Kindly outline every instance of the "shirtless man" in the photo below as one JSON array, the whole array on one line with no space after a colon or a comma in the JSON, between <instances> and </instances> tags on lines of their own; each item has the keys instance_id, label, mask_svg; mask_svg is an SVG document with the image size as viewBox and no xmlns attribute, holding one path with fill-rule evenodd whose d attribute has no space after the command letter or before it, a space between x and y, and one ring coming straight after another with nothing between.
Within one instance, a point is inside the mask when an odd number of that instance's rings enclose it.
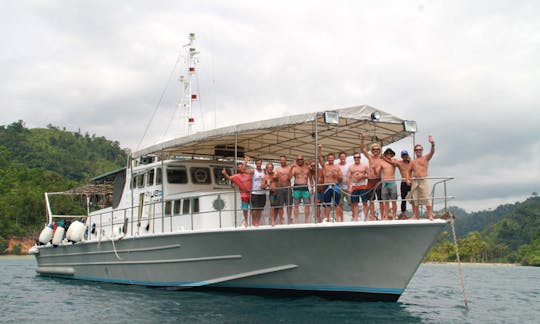
<instances>
[{"instance_id":1,"label":"shirtless man","mask_svg":"<svg viewBox=\"0 0 540 324\"><path fill-rule=\"evenodd\" d=\"M370 148L371 154L366 150L364 142L365 135L361 133L361 139L360 148L361 152L365 155L369 162L369 171L367 188L369 201L369 205L370 215L368 220L376 220L375 208L374 201L376 197L379 202L379 209L381 213L384 211L384 206L382 202L380 180L381 169L380 160L381 146L377 143L372 144Z\"/></svg>"},{"instance_id":2,"label":"shirtless man","mask_svg":"<svg viewBox=\"0 0 540 324\"><path fill-rule=\"evenodd\" d=\"M312 179L316 179L317 185L316 191L314 197L316 204L316 211L317 223L322 223L321 212L321 205L323 201L324 184L324 176L323 169L318 166L318 162L312 160L310 163L310 171Z\"/></svg>"},{"instance_id":3,"label":"shirtless man","mask_svg":"<svg viewBox=\"0 0 540 324\"><path fill-rule=\"evenodd\" d=\"M298 155L296 160L296 164L292 166L291 173L294 178L293 198L294 206L294 220L295 224L298 224L299 210L299 205L302 200L304 205L305 219L304 223L309 223L310 211L310 206L311 202L310 197L311 196L310 185L314 182L311 176L310 170L309 166L304 163L304 159L302 155Z\"/></svg>"},{"instance_id":4,"label":"shirtless man","mask_svg":"<svg viewBox=\"0 0 540 324\"><path fill-rule=\"evenodd\" d=\"M350 164L346 162L347 156L346 152L343 151L338 154L339 163L337 164L340 168L341 172L344 177L340 182L339 185L343 193L347 191L347 185L345 177L348 171ZM343 212L346 204L350 204L350 199L348 195L341 195L339 203L336 209L336 213L340 219L343 219Z\"/></svg>"},{"instance_id":5,"label":"shirtless man","mask_svg":"<svg viewBox=\"0 0 540 324\"><path fill-rule=\"evenodd\" d=\"M364 221L368 214L367 181L369 172L369 168L365 165L361 164L361 154L358 152L353 155L354 163L349 168L347 172L346 179L347 190L351 195L351 206L353 221L358 221L359 209L358 205L361 198L363 208L363 214L362 221Z\"/></svg>"},{"instance_id":6,"label":"shirtless man","mask_svg":"<svg viewBox=\"0 0 540 324\"><path fill-rule=\"evenodd\" d=\"M329 153L327 156L328 163L325 163L322 153L322 144L318 144L318 152L319 150L318 158L319 162L322 167L323 171L323 183L326 185L324 190L323 197L323 203L325 216L325 220L328 221L330 214L330 207L332 203L336 206L339 204L341 194L340 192L341 190L338 184L343 178L340 167L334 164L335 157L333 153ZM341 222L343 221L342 214L341 217L336 212L336 221Z\"/></svg>"},{"instance_id":7,"label":"shirtless man","mask_svg":"<svg viewBox=\"0 0 540 324\"><path fill-rule=\"evenodd\" d=\"M276 203L277 195L277 181L274 177L274 167L272 162L268 162L265 167L265 175L261 184L261 188L270 190L269 191L270 211L271 225L275 227L276 221L277 215L278 215Z\"/></svg>"},{"instance_id":8,"label":"shirtless man","mask_svg":"<svg viewBox=\"0 0 540 324\"><path fill-rule=\"evenodd\" d=\"M400 172L402 180L400 187L400 193L402 201L401 202L401 212L400 219L407 219L406 210L407 202L406 197L410 191L411 187L405 180L410 170L410 158L409 154L407 150L401 150L401 161L398 161L397 166Z\"/></svg>"},{"instance_id":9,"label":"shirtless man","mask_svg":"<svg viewBox=\"0 0 540 324\"><path fill-rule=\"evenodd\" d=\"M410 191L411 186L407 184L406 180L408 173L410 170L410 158L409 154L407 150L401 150L401 160L393 159L388 159L383 154L383 160L396 166L400 172L401 178L402 178L400 187L401 205L401 213L398 219L406 219L407 217L406 212L407 196Z\"/></svg>"},{"instance_id":10,"label":"shirtless man","mask_svg":"<svg viewBox=\"0 0 540 324\"><path fill-rule=\"evenodd\" d=\"M245 227L249 227L249 216L248 212L250 207L250 197L252 186L252 175L246 169L246 165L243 163L238 163L237 170L237 174L230 176L228 175L227 171L224 167L221 172L225 178L229 180L239 188L241 200L241 207L243 214L244 219L243 223Z\"/></svg>"},{"instance_id":11,"label":"shirtless man","mask_svg":"<svg viewBox=\"0 0 540 324\"><path fill-rule=\"evenodd\" d=\"M422 145L418 144L414 146L415 159L411 163L407 178L406 179L407 184L411 185L411 190L409 194L412 198L413 214L413 219L418 219L419 204L426 205L426 209L430 220L433 220L432 203L430 198L429 185L428 180L424 178L428 176L428 165L435 151L435 142L432 135L428 135L428 140L431 144L431 148L429 154L423 155L423 149Z\"/></svg>"},{"instance_id":12,"label":"shirtless man","mask_svg":"<svg viewBox=\"0 0 540 324\"><path fill-rule=\"evenodd\" d=\"M274 176L277 182L277 186L276 207L278 207L279 223L282 224L284 223L283 218L283 205L285 205L287 209L287 214L288 224L292 223L291 215L292 205L291 180L292 175L291 170L291 166L287 166L287 160L285 156L280 156L280 167L275 171Z\"/></svg>"},{"instance_id":13,"label":"shirtless man","mask_svg":"<svg viewBox=\"0 0 540 324\"><path fill-rule=\"evenodd\" d=\"M382 183L381 194L384 201L384 211L382 214L382 219L387 220L390 218L390 200L392 205L392 219L395 220L397 219L397 186L395 178L395 172L396 166L393 162L393 157L395 156L395 152L391 149L387 148L383 154L382 161L379 162L381 163Z\"/></svg>"}]
</instances>

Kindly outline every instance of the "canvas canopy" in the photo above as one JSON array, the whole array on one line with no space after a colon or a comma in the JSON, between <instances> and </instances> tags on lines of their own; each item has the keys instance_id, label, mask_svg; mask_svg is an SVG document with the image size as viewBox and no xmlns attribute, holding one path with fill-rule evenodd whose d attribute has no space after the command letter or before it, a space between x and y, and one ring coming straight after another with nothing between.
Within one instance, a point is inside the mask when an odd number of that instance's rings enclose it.
<instances>
[{"instance_id":1,"label":"canvas canopy","mask_svg":"<svg viewBox=\"0 0 540 324\"><path fill-rule=\"evenodd\" d=\"M367 105L331 110L339 115L339 124L330 124L325 121L325 111L301 114L247 123L196 133L190 136L177 138L157 144L133 153L134 159L153 154L165 157L219 158L228 157L240 157L244 154L265 160L277 160L279 156L283 155L290 159L294 159L298 153L308 157L315 158L318 143L323 145L323 154L345 151L348 155L359 150L361 133L366 133L365 145L369 145L374 142L384 145L394 142L408 136L411 132L405 130L404 120L375 108ZM379 120L373 120L372 115L375 111L380 114Z\"/></svg>"}]
</instances>

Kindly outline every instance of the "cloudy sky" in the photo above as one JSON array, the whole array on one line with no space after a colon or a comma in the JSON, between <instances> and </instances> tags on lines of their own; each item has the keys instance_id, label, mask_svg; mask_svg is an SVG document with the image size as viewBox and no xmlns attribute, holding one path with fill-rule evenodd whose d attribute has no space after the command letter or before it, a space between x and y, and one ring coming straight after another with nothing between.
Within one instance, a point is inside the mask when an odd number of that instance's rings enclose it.
<instances>
[{"instance_id":1,"label":"cloudy sky","mask_svg":"<svg viewBox=\"0 0 540 324\"><path fill-rule=\"evenodd\" d=\"M5 0L0 2L0 107L0 126L23 120L29 128L51 125L119 141L121 146L133 150L186 132L184 113L177 108L182 91L178 79L182 65L176 63L189 34L197 33L196 45L201 52L197 78L194 83L201 100L194 110L198 130L293 114L366 104L419 123L416 142L427 144L427 135L433 133L438 148L430 167L430 174L457 177L448 189L456 198L454 204L471 211L493 208L500 204L520 201L540 190L540 1L509 1L489 0L467 1L363 1L280 1L163 1L100 1ZM410 140L392 146L397 150L411 147Z\"/></svg>"}]
</instances>

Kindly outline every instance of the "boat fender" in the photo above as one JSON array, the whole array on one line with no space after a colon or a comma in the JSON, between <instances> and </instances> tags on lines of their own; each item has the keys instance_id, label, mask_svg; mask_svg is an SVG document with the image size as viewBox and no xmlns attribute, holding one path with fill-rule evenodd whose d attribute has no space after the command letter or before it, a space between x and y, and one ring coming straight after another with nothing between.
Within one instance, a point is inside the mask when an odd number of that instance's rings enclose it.
<instances>
[{"instance_id":1,"label":"boat fender","mask_svg":"<svg viewBox=\"0 0 540 324\"><path fill-rule=\"evenodd\" d=\"M29 249L28 254L32 255L39 254L39 247L38 249L37 245L34 245L33 247Z\"/></svg>"},{"instance_id":2,"label":"boat fender","mask_svg":"<svg viewBox=\"0 0 540 324\"><path fill-rule=\"evenodd\" d=\"M91 230L91 234L94 235L96 234L96 223L93 223L92 226Z\"/></svg>"},{"instance_id":3,"label":"boat fender","mask_svg":"<svg viewBox=\"0 0 540 324\"><path fill-rule=\"evenodd\" d=\"M51 224L47 224L40 234L38 242L42 245L44 245L46 244L52 239L53 235L53 225Z\"/></svg>"},{"instance_id":4,"label":"boat fender","mask_svg":"<svg viewBox=\"0 0 540 324\"><path fill-rule=\"evenodd\" d=\"M77 221L72 222L67 231L66 237L68 241L76 243L77 242L81 241L83 236L85 227L83 223L79 221L75 220Z\"/></svg>"},{"instance_id":5,"label":"boat fender","mask_svg":"<svg viewBox=\"0 0 540 324\"><path fill-rule=\"evenodd\" d=\"M128 223L128 218L124 218L124 224L122 230L122 231L125 235L127 233Z\"/></svg>"},{"instance_id":6,"label":"boat fender","mask_svg":"<svg viewBox=\"0 0 540 324\"><path fill-rule=\"evenodd\" d=\"M58 226L54 234L52 241L53 246L56 247L62 242L65 231L65 230L62 226Z\"/></svg>"},{"instance_id":7,"label":"boat fender","mask_svg":"<svg viewBox=\"0 0 540 324\"><path fill-rule=\"evenodd\" d=\"M148 231L149 231L150 226L149 223L145 226L145 230Z\"/></svg>"}]
</instances>

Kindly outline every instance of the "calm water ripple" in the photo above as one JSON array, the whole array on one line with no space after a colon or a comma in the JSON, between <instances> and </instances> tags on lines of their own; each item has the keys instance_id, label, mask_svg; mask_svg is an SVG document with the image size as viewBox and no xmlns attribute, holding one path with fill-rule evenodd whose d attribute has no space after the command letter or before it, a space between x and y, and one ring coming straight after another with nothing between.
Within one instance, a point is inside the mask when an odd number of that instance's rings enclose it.
<instances>
[{"instance_id":1,"label":"calm water ripple","mask_svg":"<svg viewBox=\"0 0 540 324\"><path fill-rule=\"evenodd\" d=\"M540 316L540 268L485 265L463 265L470 311L465 309L456 265L442 265L428 264L420 266L406 291L397 303L365 303L341 301L331 301L313 297L301 298L281 298L219 293L195 292L184 292L142 287L36 277L34 258L0 257L0 323L69 322L146 323L353 323L361 322L386 323L537 323Z\"/></svg>"}]
</instances>

